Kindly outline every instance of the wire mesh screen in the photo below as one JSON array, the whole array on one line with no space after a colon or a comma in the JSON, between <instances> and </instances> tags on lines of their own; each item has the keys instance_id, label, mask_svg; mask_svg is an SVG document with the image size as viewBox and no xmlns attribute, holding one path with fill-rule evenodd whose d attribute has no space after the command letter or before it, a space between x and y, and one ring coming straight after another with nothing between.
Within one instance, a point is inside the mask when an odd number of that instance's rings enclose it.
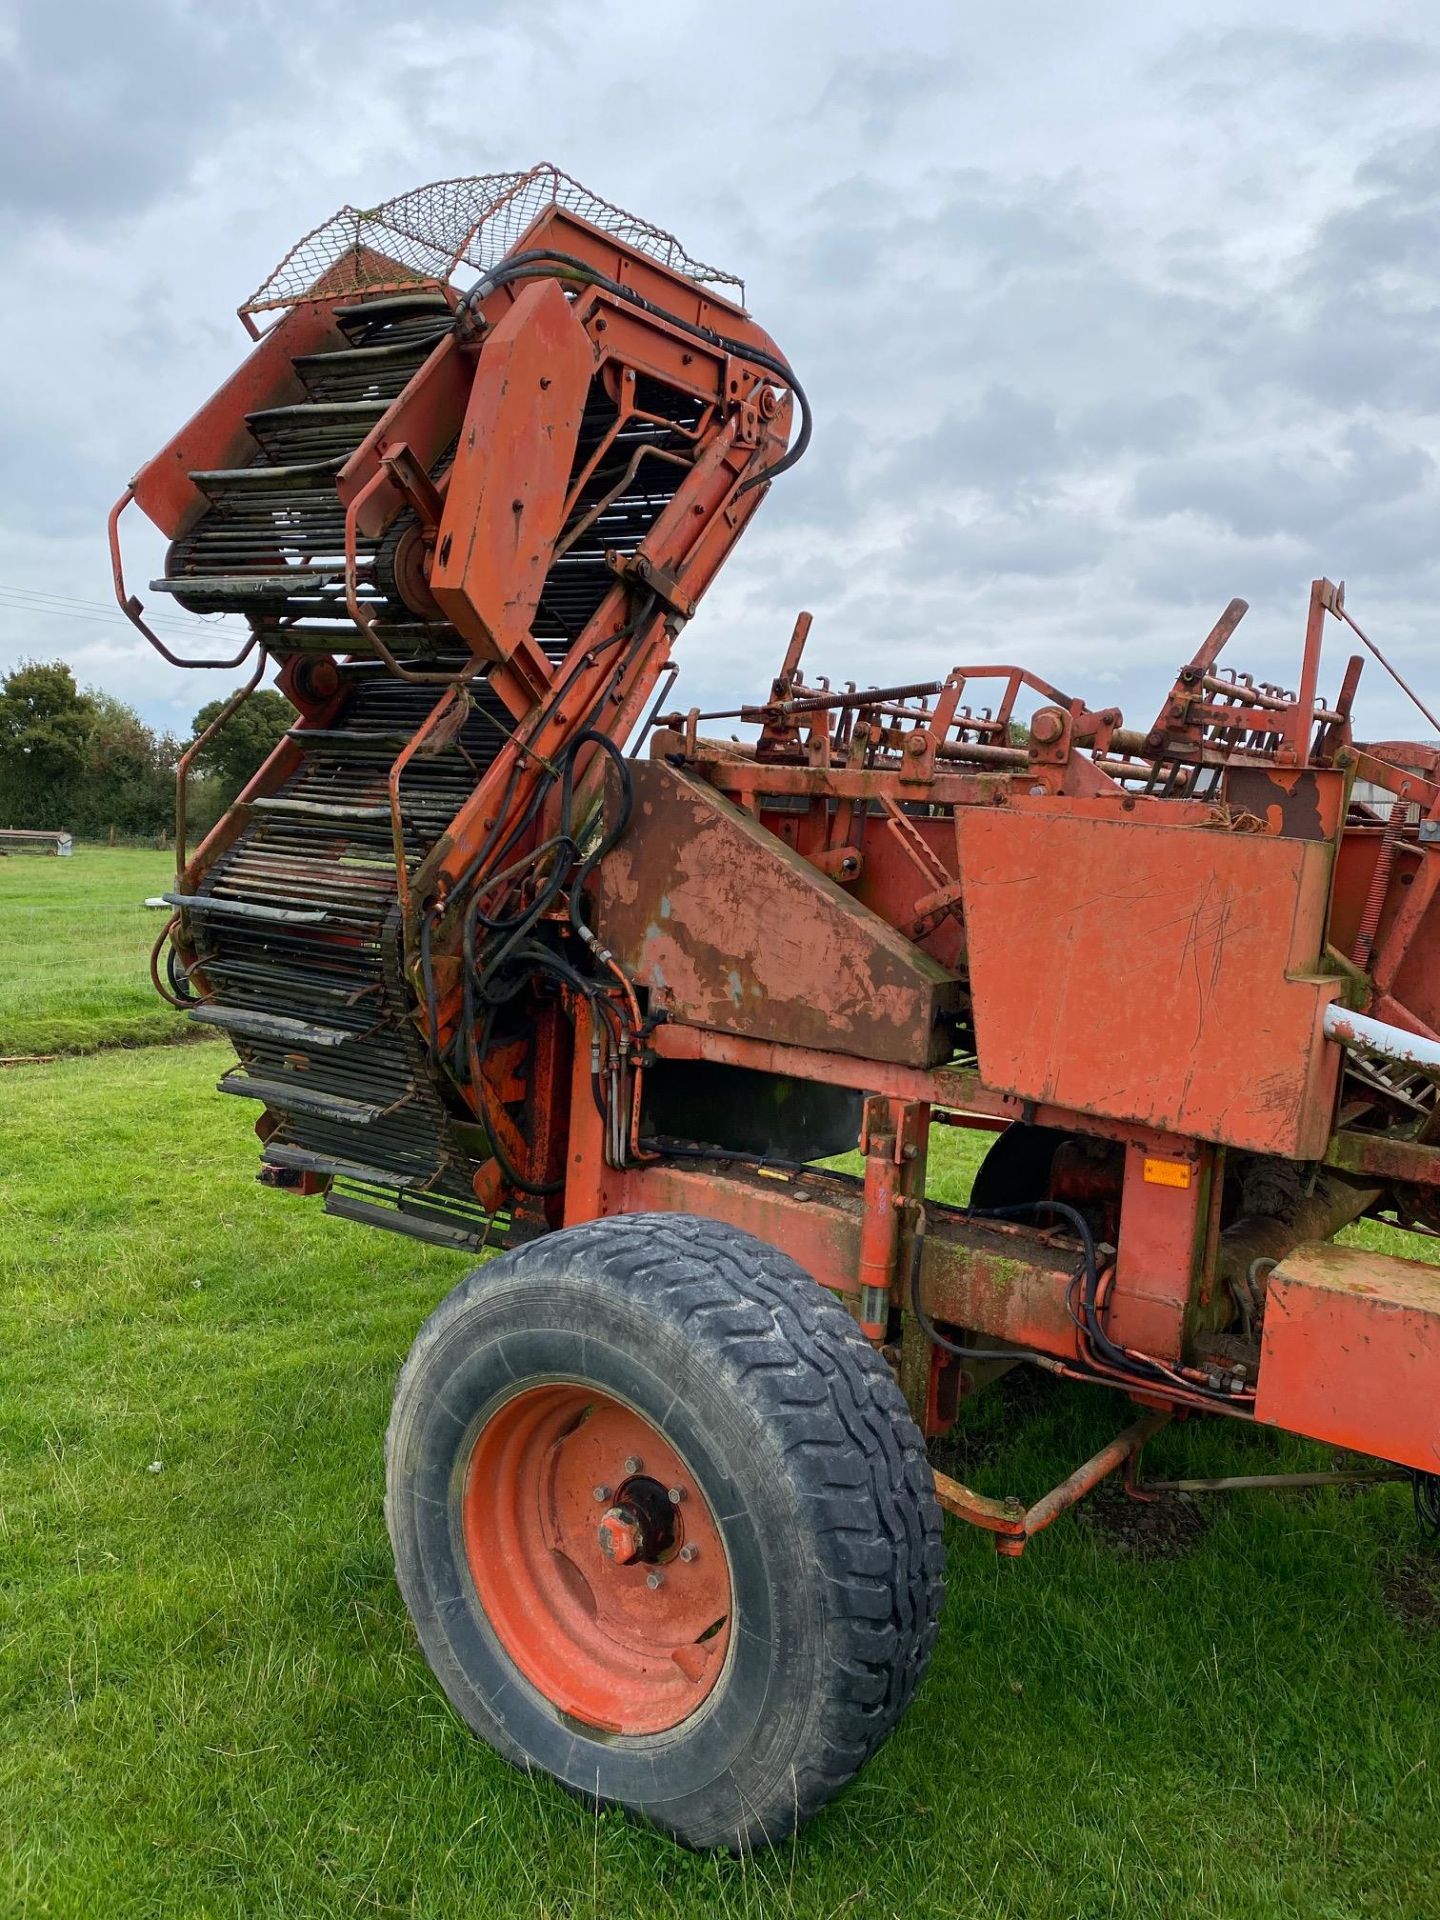
<instances>
[{"instance_id":1,"label":"wire mesh screen","mask_svg":"<svg viewBox=\"0 0 1440 1920\"><path fill-rule=\"evenodd\" d=\"M365 210L346 206L299 241L238 311L252 313L291 305L318 292L356 294L447 280L462 265L481 272L499 262L542 211L553 205L584 218L624 244L695 280L729 290L743 300L743 281L689 257L674 236L600 198L547 162L527 171L464 177L432 183Z\"/></svg>"}]
</instances>

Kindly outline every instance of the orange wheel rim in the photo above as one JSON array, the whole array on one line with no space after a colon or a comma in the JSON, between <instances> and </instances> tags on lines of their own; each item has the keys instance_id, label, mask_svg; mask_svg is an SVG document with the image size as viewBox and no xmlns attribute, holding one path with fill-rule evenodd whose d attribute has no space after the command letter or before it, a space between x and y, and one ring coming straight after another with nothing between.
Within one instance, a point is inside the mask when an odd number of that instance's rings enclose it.
<instances>
[{"instance_id":1,"label":"orange wheel rim","mask_svg":"<svg viewBox=\"0 0 1440 1920\"><path fill-rule=\"evenodd\" d=\"M461 1514L466 1559L484 1612L516 1668L561 1712L589 1726L626 1735L662 1733L690 1717L710 1695L724 1667L732 1627L732 1586L725 1548L708 1502L687 1466L651 1423L620 1401L582 1384L555 1382L522 1390L487 1419L475 1442L466 1471Z\"/></svg>"}]
</instances>

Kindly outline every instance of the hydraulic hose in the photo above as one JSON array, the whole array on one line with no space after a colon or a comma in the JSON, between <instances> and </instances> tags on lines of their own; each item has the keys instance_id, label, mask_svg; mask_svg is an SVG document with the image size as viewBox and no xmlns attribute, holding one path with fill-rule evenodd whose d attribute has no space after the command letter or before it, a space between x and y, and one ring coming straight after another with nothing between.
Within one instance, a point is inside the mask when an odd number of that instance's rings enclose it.
<instances>
[{"instance_id":1,"label":"hydraulic hose","mask_svg":"<svg viewBox=\"0 0 1440 1920\"><path fill-rule=\"evenodd\" d=\"M747 360L773 374L793 393L801 413L801 426L795 444L767 468L746 480L737 492L744 493L792 468L804 456L812 437L813 417L808 398L788 362L753 344L683 318L624 285L577 256L543 248L512 255L477 281L462 301L458 313L467 316L491 292L515 280L531 278L572 278L597 287L711 346ZM559 275L552 270L557 266L565 270Z\"/></svg>"}]
</instances>

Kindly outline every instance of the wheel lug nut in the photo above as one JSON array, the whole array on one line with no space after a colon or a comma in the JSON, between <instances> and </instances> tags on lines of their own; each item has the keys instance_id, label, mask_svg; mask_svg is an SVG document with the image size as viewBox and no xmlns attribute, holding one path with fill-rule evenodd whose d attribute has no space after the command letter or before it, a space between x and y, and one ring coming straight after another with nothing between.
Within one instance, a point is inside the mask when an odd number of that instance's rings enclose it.
<instances>
[{"instance_id":1,"label":"wheel lug nut","mask_svg":"<svg viewBox=\"0 0 1440 1920\"><path fill-rule=\"evenodd\" d=\"M608 1485L600 1484L593 1487L593 1497L598 1502L604 1503L610 1499L612 1490Z\"/></svg>"},{"instance_id":2,"label":"wheel lug nut","mask_svg":"<svg viewBox=\"0 0 1440 1920\"><path fill-rule=\"evenodd\" d=\"M681 1561L687 1563L693 1563L698 1556L698 1548L692 1544L687 1544L681 1548L678 1556Z\"/></svg>"},{"instance_id":3,"label":"wheel lug nut","mask_svg":"<svg viewBox=\"0 0 1440 1920\"><path fill-rule=\"evenodd\" d=\"M658 1569L648 1574L646 1580L647 1587L652 1590L658 1589L663 1583L664 1576Z\"/></svg>"},{"instance_id":4,"label":"wheel lug nut","mask_svg":"<svg viewBox=\"0 0 1440 1920\"><path fill-rule=\"evenodd\" d=\"M627 1475L634 1475L639 1473L643 1466L643 1461L637 1456L629 1456L624 1463L624 1469Z\"/></svg>"},{"instance_id":5,"label":"wheel lug nut","mask_svg":"<svg viewBox=\"0 0 1440 1920\"><path fill-rule=\"evenodd\" d=\"M684 1489L678 1486L668 1489L668 1496L669 1502L673 1505L678 1505L684 1499Z\"/></svg>"},{"instance_id":6,"label":"wheel lug nut","mask_svg":"<svg viewBox=\"0 0 1440 1920\"><path fill-rule=\"evenodd\" d=\"M602 1554L608 1559L619 1565L629 1565L643 1557L645 1543L641 1529L634 1515L623 1508L611 1508L601 1519L597 1534L597 1543Z\"/></svg>"}]
</instances>

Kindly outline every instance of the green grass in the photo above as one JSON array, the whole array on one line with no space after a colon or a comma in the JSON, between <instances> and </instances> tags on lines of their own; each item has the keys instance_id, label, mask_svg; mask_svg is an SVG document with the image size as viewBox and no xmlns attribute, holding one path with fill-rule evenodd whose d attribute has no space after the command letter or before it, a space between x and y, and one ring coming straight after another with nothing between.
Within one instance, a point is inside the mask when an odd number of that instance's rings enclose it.
<instances>
[{"instance_id":1,"label":"green grass","mask_svg":"<svg viewBox=\"0 0 1440 1920\"><path fill-rule=\"evenodd\" d=\"M915 1708L876 1764L790 1847L750 1864L698 1857L511 1770L458 1727L415 1650L393 1580L381 1513L381 1449L392 1379L421 1318L462 1272L463 1260L323 1218L316 1205L257 1188L247 1115L212 1091L228 1054L211 1044L64 1060L6 1075L0 1155L0 1913L28 1916L574 1916L813 1916L813 1920L1305 1915L1307 1920L1440 1915L1440 1641L1398 1623L1383 1587L1414 1546L1407 1499L1397 1488L1293 1502L1258 1495L1210 1505L1211 1530L1180 1558L1141 1563L1075 1515L1064 1518L1018 1563L999 1561L978 1533L948 1527L950 1591L939 1652ZM1028 1378L979 1400L960 1437L964 1475L988 1492L1038 1494L1126 1421L1116 1399ZM1153 1470L1231 1471L1309 1457L1293 1443L1215 1425L1169 1430L1152 1447Z\"/></svg>"},{"instance_id":2,"label":"green grass","mask_svg":"<svg viewBox=\"0 0 1440 1920\"><path fill-rule=\"evenodd\" d=\"M16 855L0 859L0 1055L68 1053L99 1047L164 1042L189 1031L184 1019L156 996L147 972L150 949L164 923L164 915L143 906L143 900L174 887L173 854L81 845L69 859Z\"/></svg>"}]
</instances>

